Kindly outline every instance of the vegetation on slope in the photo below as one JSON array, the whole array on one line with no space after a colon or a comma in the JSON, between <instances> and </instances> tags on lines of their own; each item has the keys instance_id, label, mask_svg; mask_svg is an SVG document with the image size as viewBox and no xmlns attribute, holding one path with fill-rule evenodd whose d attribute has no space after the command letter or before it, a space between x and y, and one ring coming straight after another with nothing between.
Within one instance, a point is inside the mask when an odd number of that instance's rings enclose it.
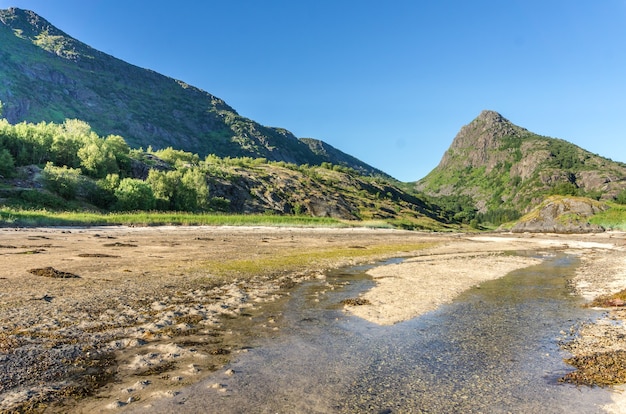
<instances>
[{"instance_id":1,"label":"vegetation on slope","mask_svg":"<svg viewBox=\"0 0 626 414\"><path fill-rule=\"evenodd\" d=\"M461 129L438 166L427 176L416 184L416 188L428 196L432 202L454 212L454 217L465 222L498 224L516 219L551 195L580 196L606 201L615 199L626 187L626 165L591 153L563 140L539 136L513 124L495 112L485 110L480 116Z\"/></svg>"},{"instance_id":2,"label":"vegetation on slope","mask_svg":"<svg viewBox=\"0 0 626 414\"><path fill-rule=\"evenodd\" d=\"M604 231L604 227L590 222L591 217L607 210L610 208L607 203L585 197L567 196L550 196L528 213L518 220L511 229L514 232L570 233L587 233Z\"/></svg>"},{"instance_id":3,"label":"vegetation on slope","mask_svg":"<svg viewBox=\"0 0 626 414\"><path fill-rule=\"evenodd\" d=\"M612 229L626 231L626 202L622 203L607 203L610 208L591 217L589 221L593 224L600 226L607 229Z\"/></svg>"},{"instance_id":4,"label":"vegetation on slope","mask_svg":"<svg viewBox=\"0 0 626 414\"><path fill-rule=\"evenodd\" d=\"M351 167L369 175L382 175L382 172L336 149L324 152L314 151L308 142L301 141L285 129L267 127L241 116L221 99L185 83L127 63L94 49L64 33L33 12L13 8L0 11L0 97L5 103L4 116L13 124L24 121L35 123L43 121L61 123L66 119L80 119L90 124L95 132L102 136L115 135L123 136L131 147L138 148L151 146L156 149L171 147L204 156L213 154L223 157L251 157L300 164L319 165L324 162Z\"/></svg>"},{"instance_id":5,"label":"vegetation on slope","mask_svg":"<svg viewBox=\"0 0 626 414\"><path fill-rule=\"evenodd\" d=\"M14 125L0 119L0 206L5 206L2 215L5 223L49 222L48 214L39 212L25 214L22 210L74 211L74 216L57 219L62 223L91 221L95 223L119 223L125 220L145 221L145 216L135 215L122 219L118 213L131 211L190 212L201 214L192 219L178 215L156 214L151 219L154 223L204 224L209 220L200 213L243 213L255 216L268 215L323 217L338 220L378 221L405 228L444 229L445 216L437 208L394 185L393 180L362 175L349 167L324 163L320 166L299 165L260 158L207 156L202 158L196 154L170 148L155 151L149 147L146 151L130 148L122 136L99 137L84 121L67 120L60 124L42 122L38 124L24 123ZM100 217L76 215L85 211L106 214Z\"/></svg>"}]
</instances>

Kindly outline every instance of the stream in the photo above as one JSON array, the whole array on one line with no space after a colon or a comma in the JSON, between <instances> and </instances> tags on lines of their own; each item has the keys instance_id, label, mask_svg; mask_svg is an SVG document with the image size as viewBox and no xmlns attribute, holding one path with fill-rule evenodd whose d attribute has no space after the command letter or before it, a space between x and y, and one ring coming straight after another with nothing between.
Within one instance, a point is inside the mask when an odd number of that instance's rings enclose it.
<instances>
[{"instance_id":1,"label":"stream","mask_svg":"<svg viewBox=\"0 0 626 414\"><path fill-rule=\"evenodd\" d=\"M558 383L557 379L572 369L562 361L567 355L557 346L572 326L597 317L597 312L581 307L581 300L570 293L567 283L579 262L575 256L549 253L541 264L509 273L506 277L484 283L465 292L452 303L409 321L390 326L378 326L347 314L340 302L372 287L374 282L364 273L370 267L356 267L330 272L325 280L314 280L296 287L288 299L268 306L249 318L251 348L233 358L231 364L202 382L185 388L174 398L157 402L149 412L208 413L560 413L601 413L601 406L610 402L609 392L599 388L577 387Z\"/></svg>"}]
</instances>

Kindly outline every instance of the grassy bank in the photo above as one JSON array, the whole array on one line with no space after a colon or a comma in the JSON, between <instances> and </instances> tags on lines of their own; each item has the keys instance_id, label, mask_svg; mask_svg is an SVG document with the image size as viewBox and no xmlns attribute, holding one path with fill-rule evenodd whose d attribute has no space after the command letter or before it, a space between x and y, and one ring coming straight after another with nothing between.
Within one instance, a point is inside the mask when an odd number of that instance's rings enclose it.
<instances>
[{"instance_id":1,"label":"grassy bank","mask_svg":"<svg viewBox=\"0 0 626 414\"><path fill-rule=\"evenodd\" d=\"M165 225L188 226L260 226L321 227L347 228L351 227L382 228L442 232L459 231L461 226L444 224L427 217L423 217L412 220L398 219L357 220L351 221L325 217L315 217L300 215L246 214L167 212L131 212L105 213L66 211L67 212L49 211L44 209L38 210L17 209L5 207L0 209L0 227L48 227L79 226L160 226Z\"/></svg>"},{"instance_id":2,"label":"grassy bank","mask_svg":"<svg viewBox=\"0 0 626 414\"><path fill-rule=\"evenodd\" d=\"M391 224L383 221L359 222L348 222L336 219L323 217L266 215L261 214L257 215L203 214L164 212L141 212L100 214L91 212L52 212L44 210L18 210L5 208L0 210L0 226L9 227L36 227L59 226L102 226L111 225L144 226L174 225L187 226L264 226L337 227L353 227L392 228Z\"/></svg>"}]
</instances>

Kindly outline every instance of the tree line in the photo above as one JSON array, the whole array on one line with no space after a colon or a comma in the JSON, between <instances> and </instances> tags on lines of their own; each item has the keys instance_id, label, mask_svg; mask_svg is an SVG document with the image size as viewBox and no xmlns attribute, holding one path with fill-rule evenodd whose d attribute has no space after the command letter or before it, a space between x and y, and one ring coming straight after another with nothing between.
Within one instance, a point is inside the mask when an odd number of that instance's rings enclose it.
<instances>
[{"instance_id":1,"label":"tree line","mask_svg":"<svg viewBox=\"0 0 626 414\"><path fill-rule=\"evenodd\" d=\"M61 124L43 122L35 124L25 122L13 125L4 119L0 119L0 174L4 179L19 178L21 167L35 165L42 168L40 181L50 193L35 196L25 191L17 194L18 199L26 203L38 200L40 204L47 204L51 207L60 207L70 201L83 200L100 209L112 211L151 210L176 211L201 211L224 210L228 208L227 200L210 198L206 175L216 161L215 157L209 157L202 162L197 155L169 148L159 151L147 150L170 165L162 170L150 169L147 177L137 177L133 170L134 165L150 162L144 150L132 150L121 136L113 135L102 137L93 131L88 123L78 120L67 120ZM54 196L63 199L55 201Z\"/></svg>"},{"instance_id":2,"label":"tree line","mask_svg":"<svg viewBox=\"0 0 626 414\"><path fill-rule=\"evenodd\" d=\"M317 168L328 169L351 175L360 175L355 169L326 162L319 166L299 165L280 161L275 162L262 158L240 157L221 157L211 154L202 159L196 154L171 148L156 150L131 149L122 136L114 135L101 137L83 120L69 119L60 124L51 122L9 124L8 120L0 118L0 178L19 180L25 173L24 167L36 166L42 170L37 180L48 191L43 192L38 189L21 189L5 199L5 205L23 208L42 207L57 210L71 210L95 207L104 211L134 211L143 210L202 212L220 211L225 212L230 211L230 200L211 196L208 183L212 178L231 179L230 167L252 168L262 164L270 164L298 171L309 177L316 177Z\"/></svg>"}]
</instances>

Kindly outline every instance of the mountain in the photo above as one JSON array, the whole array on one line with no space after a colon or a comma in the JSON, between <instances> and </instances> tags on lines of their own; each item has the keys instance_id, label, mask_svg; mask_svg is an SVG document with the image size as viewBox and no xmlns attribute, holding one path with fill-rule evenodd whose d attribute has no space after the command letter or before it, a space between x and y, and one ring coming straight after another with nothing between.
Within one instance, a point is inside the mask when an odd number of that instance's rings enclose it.
<instances>
[{"instance_id":1,"label":"mountain","mask_svg":"<svg viewBox=\"0 0 626 414\"><path fill-rule=\"evenodd\" d=\"M476 119L461 128L437 167L414 185L418 191L441 200L453 198L469 204L480 213L487 214L499 211L507 211L519 214L529 211L549 195L575 195L610 201L626 188L626 165L591 153L567 141L538 135L513 124L495 111L483 111Z\"/></svg>"},{"instance_id":2,"label":"mountain","mask_svg":"<svg viewBox=\"0 0 626 414\"><path fill-rule=\"evenodd\" d=\"M343 165L371 175L379 175L384 173L336 149L321 151L317 149L331 147L319 141L314 145L299 139L285 129L264 126L240 115L221 99L183 82L130 64L94 49L63 32L32 11L11 8L0 12L0 100L3 104L3 115L11 123L26 121L35 123L43 121L61 123L66 119L79 119L85 121L100 135L121 135L131 147L176 148L204 156L210 154L221 156L262 158L299 164L319 165L323 162Z\"/></svg>"}]
</instances>

